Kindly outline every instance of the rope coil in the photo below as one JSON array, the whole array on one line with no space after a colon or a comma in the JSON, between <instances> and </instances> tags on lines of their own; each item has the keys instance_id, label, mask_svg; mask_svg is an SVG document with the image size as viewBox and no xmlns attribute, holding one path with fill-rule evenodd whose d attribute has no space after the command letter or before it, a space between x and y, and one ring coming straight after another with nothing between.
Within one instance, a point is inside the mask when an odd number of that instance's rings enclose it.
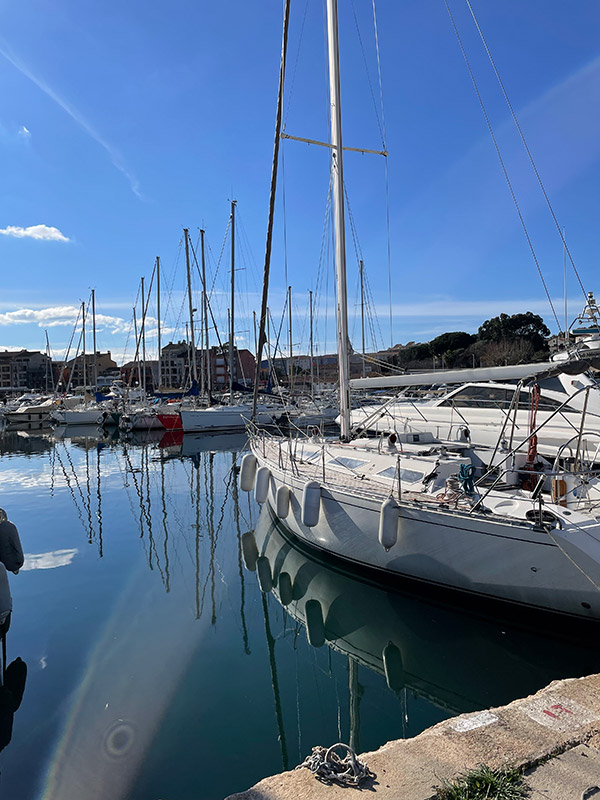
<instances>
[{"instance_id":1,"label":"rope coil","mask_svg":"<svg viewBox=\"0 0 600 800\"><path fill-rule=\"evenodd\" d=\"M334 783L358 787L364 779L376 776L369 769L366 764L358 759L355 752L350 746L343 743L337 743L328 748L317 746L312 748L312 754L306 757L306 759L294 769L308 768L318 780L328 784ZM346 750L346 754L342 759L335 751L340 748Z\"/></svg>"}]
</instances>

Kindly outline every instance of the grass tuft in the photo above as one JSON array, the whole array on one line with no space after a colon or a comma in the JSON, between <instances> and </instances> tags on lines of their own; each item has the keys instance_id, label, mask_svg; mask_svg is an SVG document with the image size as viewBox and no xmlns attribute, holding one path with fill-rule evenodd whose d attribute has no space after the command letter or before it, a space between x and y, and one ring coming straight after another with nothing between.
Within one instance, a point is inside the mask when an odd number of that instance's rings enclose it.
<instances>
[{"instance_id":1,"label":"grass tuft","mask_svg":"<svg viewBox=\"0 0 600 800\"><path fill-rule=\"evenodd\" d=\"M443 787L438 787L436 791L436 800L514 800L525 797L528 791L526 786L523 782L522 774L519 769L510 769L506 768L492 769L486 765L481 765L475 769L460 776L454 782L444 781Z\"/></svg>"}]
</instances>

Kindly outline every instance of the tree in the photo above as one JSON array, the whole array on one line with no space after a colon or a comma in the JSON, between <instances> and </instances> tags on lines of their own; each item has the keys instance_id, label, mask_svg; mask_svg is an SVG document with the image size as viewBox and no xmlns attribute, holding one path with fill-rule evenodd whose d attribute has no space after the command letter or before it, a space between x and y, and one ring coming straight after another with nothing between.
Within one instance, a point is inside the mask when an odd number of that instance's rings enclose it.
<instances>
[{"instance_id":1,"label":"tree","mask_svg":"<svg viewBox=\"0 0 600 800\"><path fill-rule=\"evenodd\" d=\"M447 332L437 337L430 342L430 347L432 355L440 356L452 351L456 351L463 350L469 346L475 337L465 332Z\"/></svg>"},{"instance_id":2,"label":"tree","mask_svg":"<svg viewBox=\"0 0 600 800\"><path fill-rule=\"evenodd\" d=\"M528 311L520 314L508 315L503 313L498 316L484 322L478 330L478 336L480 340L497 343L504 342L526 341L532 345L534 352L548 352L546 337L550 336L550 331L540 316Z\"/></svg>"}]
</instances>

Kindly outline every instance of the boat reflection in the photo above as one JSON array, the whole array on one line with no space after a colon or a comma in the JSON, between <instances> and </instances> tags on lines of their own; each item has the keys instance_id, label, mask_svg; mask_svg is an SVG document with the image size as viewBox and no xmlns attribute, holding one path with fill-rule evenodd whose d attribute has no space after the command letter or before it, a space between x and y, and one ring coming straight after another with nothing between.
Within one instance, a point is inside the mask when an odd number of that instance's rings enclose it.
<instances>
[{"instance_id":1,"label":"boat reflection","mask_svg":"<svg viewBox=\"0 0 600 800\"><path fill-rule=\"evenodd\" d=\"M27 674L27 665L19 656L7 665L7 635L10 625L10 614L0 626L0 637L2 650L1 654L0 677L0 752L7 746L12 738L14 716L21 704L25 689Z\"/></svg>"},{"instance_id":2,"label":"boat reflection","mask_svg":"<svg viewBox=\"0 0 600 800\"><path fill-rule=\"evenodd\" d=\"M441 599L395 586L384 587L334 561L320 559L289 537L268 507L263 506L255 532L243 535L244 558L247 568L255 570L262 592L272 592L290 615L305 627L309 643L317 648L325 644L349 657L351 668L351 688L353 664L365 666L384 676L390 690L399 696L406 688L454 715L504 704L538 690L553 680L589 674L600 670L600 650L593 630L555 624L549 630L539 618L502 619L479 613L477 608L466 609L450 605L447 594Z\"/></svg>"}]
</instances>

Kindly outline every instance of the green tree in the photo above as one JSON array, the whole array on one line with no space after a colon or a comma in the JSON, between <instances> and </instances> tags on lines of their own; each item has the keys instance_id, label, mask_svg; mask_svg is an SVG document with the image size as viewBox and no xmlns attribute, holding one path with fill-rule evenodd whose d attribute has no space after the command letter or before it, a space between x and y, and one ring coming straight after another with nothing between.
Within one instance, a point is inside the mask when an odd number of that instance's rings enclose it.
<instances>
[{"instance_id":1,"label":"green tree","mask_svg":"<svg viewBox=\"0 0 600 800\"><path fill-rule=\"evenodd\" d=\"M452 351L461 351L468 347L476 337L464 332L456 331L444 333L432 340L429 344L432 354L438 356L444 355Z\"/></svg>"},{"instance_id":2,"label":"green tree","mask_svg":"<svg viewBox=\"0 0 600 800\"><path fill-rule=\"evenodd\" d=\"M530 343L536 352L547 352L548 348L546 337L550 336L550 331L540 316L528 311L520 314L508 315L503 313L498 316L484 322L478 330L478 336L480 340L497 343L523 340Z\"/></svg>"}]
</instances>

